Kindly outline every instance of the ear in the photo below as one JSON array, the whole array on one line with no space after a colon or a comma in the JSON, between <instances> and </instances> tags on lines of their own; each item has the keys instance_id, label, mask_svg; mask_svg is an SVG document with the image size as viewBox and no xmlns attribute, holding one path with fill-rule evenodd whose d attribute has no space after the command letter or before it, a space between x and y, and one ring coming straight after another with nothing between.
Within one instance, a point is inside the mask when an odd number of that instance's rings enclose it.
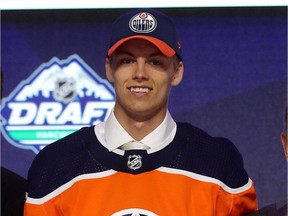
<instances>
[{"instance_id":1,"label":"ear","mask_svg":"<svg viewBox=\"0 0 288 216\"><path fill-rule=\"evenodd\" d=\"M281 134L281 140L283 148L286 158L287 162L288 160L288 150L287 143L288 145L287 141L287 137L285 133L283 131Z\"/></svg>"},{"instance_id":2,"label":"ear","mask_svg":"<svg viewBox=\"0 0 288 216\"><path fill-rule=\"evenodd\" d=\"M112 83L114 82L114 78L113 73L111 66L111 60L108 58L106 58L105 64L106 76L108 80Z\"/></svg>"},{"instance_id":3,"label":"ear","mask_svg":"<svg viewBox=\"0 0 288 216\"><path fill-rule=\"evenodd\" d=\"M174 75L172 79L172 83L171 81L172 86L177 86L182 81L184 70L184 66L182 61L180 61L177 67Z\"/></svg>"}]
</instances>

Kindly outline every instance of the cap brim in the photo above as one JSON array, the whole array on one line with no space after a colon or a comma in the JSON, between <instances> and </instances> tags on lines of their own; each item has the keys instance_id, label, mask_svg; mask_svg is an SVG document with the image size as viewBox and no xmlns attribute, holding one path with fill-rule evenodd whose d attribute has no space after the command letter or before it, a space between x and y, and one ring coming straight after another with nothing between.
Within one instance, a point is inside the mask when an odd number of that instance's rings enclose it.
<instances>
[{"instance_id":1,"label":"cap brim","mask_svg":"<svg viewBox=\"0 0 288 216\"><path fill-rule=\"evenodd\" d=\"M146 40L150 42L156 46L165 56L172 57L176 52L171 47L161 40L158 39L150 36L139 35L135 35L133 36L127 37L120 40L115 43L108 51L108 56L110 57L117 48L125 42L129 40L137 38Z\"/></svg>"}]
</instances>

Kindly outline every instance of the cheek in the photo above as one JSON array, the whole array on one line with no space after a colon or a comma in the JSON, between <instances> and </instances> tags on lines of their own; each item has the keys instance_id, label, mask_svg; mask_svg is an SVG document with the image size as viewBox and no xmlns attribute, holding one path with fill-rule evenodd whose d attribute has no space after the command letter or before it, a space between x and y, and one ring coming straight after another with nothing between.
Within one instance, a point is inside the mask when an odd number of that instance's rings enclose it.
<instances>
[{"instance_id":1,"label":"cheek","mask_svg":"<svg viewBox=\"0 0 288 216\"><path fill-rule=\"evenodd\" d=\"M172 78L168 78L168 76L165 80L161 80L161 82L158 82L158 94L166 95L165 97L167 96L168 98L170 90L172 86Z\"/></svg>"},{"instance_id":2,"label":"cheek","mask_svg":"<svg viewBox=\"0 0 288 216\"><path fill-rule=\"evenodd\" d=\"M171 88L172 84L173 86L174 76L172 75L168 75L170 76L166 76L164 79L163 76L161 80L160 78L160 86L162 86L166 88Z\"/></svg>"},{"instance_id":3,"label":"cheek","mask_svg":"<svg viewBox=\"0 0 288 216\"><path fill-rule=\"evenodd\" d=\"M118 78L117 74L114 74L114 82L113 82L116 93L122 93L120 92L124 90L122 89L125 89L125 78L124 80L122 76L119 76Z\"/></svg>"},{"instance_id":4,"label":"cheek","mask_svg":"<svg viewBox=\"0 0 288 216\"><path fill-rule=\"evenodd\" d=\"M123 82L121 81L123 78L123 73L117 72L119 71L114 71L114 73L112 75L114 83L115 84Z\"/></svg>"}]
</instances>

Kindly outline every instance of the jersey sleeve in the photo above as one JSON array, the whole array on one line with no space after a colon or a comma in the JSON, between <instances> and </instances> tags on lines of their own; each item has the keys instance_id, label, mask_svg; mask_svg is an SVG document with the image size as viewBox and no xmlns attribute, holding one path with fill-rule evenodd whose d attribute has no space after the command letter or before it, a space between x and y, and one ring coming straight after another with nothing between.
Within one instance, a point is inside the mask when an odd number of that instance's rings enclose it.
<instances>
[{"instance_id":1,"label":"jersey sleeve","mask_svg":"<svg viewBox=\"0 0 288 216\"><path fill-rule=\"evenodd\" d=\"M218 194L218 198L216 204L217 206L216 211L217 209L217 214L215 215L223 215L223 212L229 212L228 216L229 215L232 216L236 216L245 215L251 212L253 212L257 210L257 203L256 194L253 182L250 179L249 182L242 188L237 188L237 190L227 192L226 190L221 189Z\"/></svg>"}]
</instances>

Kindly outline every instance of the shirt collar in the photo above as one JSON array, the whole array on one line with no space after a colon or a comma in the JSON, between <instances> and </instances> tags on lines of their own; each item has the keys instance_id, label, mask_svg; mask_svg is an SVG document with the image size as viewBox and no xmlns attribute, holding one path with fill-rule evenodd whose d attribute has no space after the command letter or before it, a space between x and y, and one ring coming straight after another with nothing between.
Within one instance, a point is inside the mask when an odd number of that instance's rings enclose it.
<instances>
[{"instance_id":1,"label":"shirt collar","mask_svg":"<svg viewBox=\"0 0 288 216\"><path fill-rule=\"evenodd\" d=\"M176 124L167 109L166 115L162 123L158 127L145 137L139 141L149 146L153 151L153 149L157 150L162 148L169 144L173 139L175 135L176 131ZM113 111L112 111L106 121L103 130L104 134L105 145L110 152L118 148L125 143L134 140L125 130L120 124L116 118Z\"/></svg>"}]
</instances>

